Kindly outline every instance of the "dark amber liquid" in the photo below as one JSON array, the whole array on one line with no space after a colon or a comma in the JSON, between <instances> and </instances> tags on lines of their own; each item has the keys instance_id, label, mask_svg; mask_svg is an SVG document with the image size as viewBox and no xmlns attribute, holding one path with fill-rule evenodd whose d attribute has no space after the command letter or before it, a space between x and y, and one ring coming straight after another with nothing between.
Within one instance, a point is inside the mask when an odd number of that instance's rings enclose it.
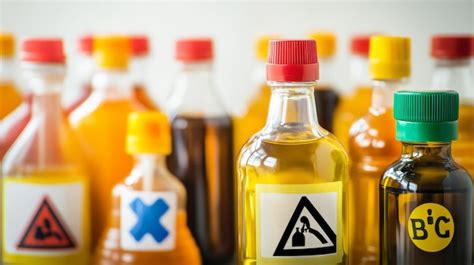
<instances>
[{"instance_id":1,"label":"dark amber liquid","mask_svg":"<svg viewBox=\"0 0 474 265\"><path fill-rule=\"evenodd\" d=\"M324 87L319 87L314 90L317 111L318 121L321 126L328 131L333 132L333 123L335 111L339 100L339 96L332 87L326 87L322 86Z\"/></svg>"},{"instance_id":2,"label":"dark amber liquid","mask_svg":"<svg viewBox=\"0 0 474 265\"><path fill-rule=\"evenodd\" d=\"M234 199L233 176L233 134L232 123L230 117L208 118L189 116L178 116L172 121L173 143L173 152L168 159L168 165L173 174L183 181L188 193L187 207L188 217L188 224L200 248L204 264L213 265L227 264L232 261L234 250Z\"/></svg>"}]
</instances>

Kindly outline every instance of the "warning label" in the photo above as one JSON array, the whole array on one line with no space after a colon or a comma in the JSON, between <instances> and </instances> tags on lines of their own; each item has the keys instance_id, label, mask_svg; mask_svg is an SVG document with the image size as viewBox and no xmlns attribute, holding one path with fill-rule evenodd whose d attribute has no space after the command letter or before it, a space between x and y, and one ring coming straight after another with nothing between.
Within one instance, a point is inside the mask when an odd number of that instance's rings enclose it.
<instances>
[{"instance_id":1,"label":"warning label","mask_svg":"<svg viewBox=\"0 0 474 265\"><path fill-rule=\"evenodd\" d=\"M342 182L337 182L329 183L302 185L257 185L257 264L274 264L280 260L285 260L284 264L291 265L323 263L336 263L342 261Z\"/></svg>"}]
</instances>

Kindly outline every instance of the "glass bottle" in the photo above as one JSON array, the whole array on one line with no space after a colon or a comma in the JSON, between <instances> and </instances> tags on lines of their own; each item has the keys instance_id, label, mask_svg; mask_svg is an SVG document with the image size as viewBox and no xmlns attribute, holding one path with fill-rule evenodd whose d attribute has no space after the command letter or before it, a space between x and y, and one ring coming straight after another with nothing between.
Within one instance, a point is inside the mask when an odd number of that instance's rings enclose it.
<instances>
[{"instance_id":1,"label":"glass bottle","mask_svg":"<svg viewBox=\"0 0 474 265\"><path fill-rule=\"evenodd\" d=\"M347 147L350 128L354 122L364 115L370 107L371 101L372 89L370 85L369 64L368 58L369 54L369 49L370 35L357 35L352 37L351 42L351 56L349 64L349 76L351 84L349 89L342 90L339 103L338 104L335 112L334 125L334 133L341 142Z\"/></svg>"},{"instance_id":2,"label":"glass bottle","mask_svg":"<svg viewBox=\"0 0 474 265\"><path fill-rule=\"evenodd\" d=\"M378 187L381 175L387 166L397 159L401 145L395 139L395 121L393 117L393 95L410 75L410 38L386 36L373 36L370 41L370 53L369 57L370 73L373 80L373 90L371 106L366 114L352 125L350 132L349 145L349 154L352 160L348 185L348 192L349 254L350 264L379 264L378 199Z\"/></svg>"},{"instance_id":3,"label":"glass bottle","mask_svg":"<svg viewBox=\"0 0 474 265\"><path fill-rule=\"evenodd\" d=\"M458 127L459 138L452 144L452 152L455 159L470 173L471 177L474 177L474 162L473 158L474 142L474 92L470 69L471 37L468 35L437 35L432 37L431 46L431 55L434 60L434 69L432 79L431 87L436 90L441 90L450 89L458 91L460 95L460 105ZM474 256L472 261L474 262Z\"/></svg>"},{"instance_id":4,"label":"glass bottle","mask_svg":"<svg viewBox=\"0 0 474 265\"><path fill-rule=\"evenodd\" d=\"M136 265L162 264L171 265L201 265L199 250L187 225L186 202L186 192L182 183L168 171L165 161L165 156L171 152L171 146L170 127L166 116L158 112L134 112L128 118L127 153L135 156L135 164L130 176L126 178L124 182L115 186L113 190L113 202L108 225L104 232L98 245L95 261L95 265L119 265L123 264Z\"/></svg>"},{"instance_id":5,"label":"glass bottle","mask_svg":"<svg viewBox=\"0 0 474 265\"><path fill-rule=\"evenodd\" d=\"M349 161L346 153L338 140L319 125L313 91L319 74L315 40L271 40L269 46L269 57L267 65L267 79L272 92L266 126L242 148L237 164L238 176L237 200L238 218L238 265L249 265L283 264L287 265L308 264L345 264L347 258L345 253L346 235L344 205L344 183L347 178Z\"/></svg>"},{"instance_id":6,"label":"glass bottle","mask_svg":"<svg viewBox=\"0 0 474 265\"><path fill-rule=\"evenodd\" d=\"M334 57L336 53L337 41L336 36L330 32L316 32L310 34L309 37L317 42L318 50L318 55L320 62L321 79L318 86L315 88L314 92L316 103L319 124L328 131L333 132L334 118L335 111L339 101L339 96L335 87L336 74L336 70L334 66Z\"/></svg>"},{"instance_id":7,"label":"glass bottle","mask_svg":"<svg viewBox=\"0 0 474 265\"><path fill-rule=\"evenodd\" d=\"M4 205L3 210L3 264L54 265L73 264L82 265L88 263L89 253L89 191L88 180L85 176L78 145L68 125L61 108L61 93L65 72L65 58L61 39L26 39L23 44L23 70L28 79L33 95L31 120L4 157L3 177L2 181Z\"/></svg>"},{"instance_id":8,"label":"glass bottle","mask_svg":"<svg viewBox=\"0 0 474 265\"><path fill-rule=\"evenodd\" d=\"M127 117L130 112L142 109L132 97L132 84L128 70L128 66L130 54L130 44L129 39L123 36L106 36L94 36L94 57L98 66L98 70L92 77L92 93L85 102L69 115L69 120L73 129L77 135L86 156L89 169L91 173L91 198L94 203L91 210L94 217L92 225L92 240L93 244L97 241L106 224L108 212L111 206L111 195L112 188L128 175L133 165L133 158L125 152L125 142Z\"/></svg>"},{"instance_id":9,"label":"glass bottle","mask_svg":"<svg viewBox=\"0 0 474 265\"><path fill-rule=\"evenodd\" d=\"M168 164L170 169L184 184L190 199L187 205L188 223L200 249L204 264L212 265L227 264L231 262L234 254L234 228L233 143L233 134L232 121L223 107L213 84L211 67L213 55L212 39L182 39L177 41L176 48L176 58L181 62L180 71L175 81L173 91L167 102L166 110L171 118L173 141L172 153L168 158Z\"/></svg>"},{"instance_id":10,"label":"glass bottle","mask_svg":"<svg viewBox=\"0 0 474 265\"><path fill-rule=\"evenodd\" d=\"M421 264L444 265L471 265L471 240L472 183L468 172L454 161L451 155L451 142L457 138L457 125L459 102L458 94L454 91L400 91L395 94L395 109L394 113L397 124L396 137L402 144L402 154L398 161L394 162L384 173L380 185L381 265L416 265Z\"/></svg>"}]
</instances>

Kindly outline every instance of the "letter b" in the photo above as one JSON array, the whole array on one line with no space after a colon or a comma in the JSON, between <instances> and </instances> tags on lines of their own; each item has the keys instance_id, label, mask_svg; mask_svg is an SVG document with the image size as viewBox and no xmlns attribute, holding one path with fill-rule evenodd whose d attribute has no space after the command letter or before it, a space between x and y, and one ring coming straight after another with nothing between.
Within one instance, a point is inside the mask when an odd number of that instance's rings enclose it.
<instances>
[{"instance_id":1,"label":"letter b","mask_svg":"<svg viewBox=\"0 0 474 265\"><path fill-rule=\"evenodd\" d=\"M425 222L421 219L410 219L413 231L413 240L424 240L428 238L428 233L425 228ZM421 232L420 234L417 232Z\"/></svg>"}]
</instances>

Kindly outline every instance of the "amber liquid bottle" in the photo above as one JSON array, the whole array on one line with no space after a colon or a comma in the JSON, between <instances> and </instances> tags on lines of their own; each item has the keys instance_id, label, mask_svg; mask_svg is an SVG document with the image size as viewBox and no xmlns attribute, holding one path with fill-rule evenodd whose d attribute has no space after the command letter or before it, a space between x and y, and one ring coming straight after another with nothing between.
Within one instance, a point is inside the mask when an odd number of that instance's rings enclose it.
<instances>
[{"instance_id":1,"label":"amber liquid bottle","mask_svg":"<svg viewBox=\"0 0 474 265\"><path fill-rule=\"evenodd\" d=\"M180 72L175 82L173 93L167 101L166 110L171 117L173 142L172 153L168 158L168 164L170 169L184 184L187 190L189 200L187 205L188 223L200 249L204 264L212 265L227 264L232 261L234 250L234 208L233 175L233 139L231 118L227 115L218 98L212 84L211 76L212 43L210 39L185 39L177 41L177 59L182 62Z\"/></svg>"},{"instance_id":2,"label":"amber liquid bottle","mask_svg":"<svg viewBox=\"0 0 474 265\"><path fill-rule=\"evenodd\" d=\"M472 183L468 172L454 161L451 155L451 142L457 138L459 98L455 91L419 92L400 91L395 94L394 112L397 123L397 138L403 145L401 157L384 172L380 187L381 265L416 265L420 264L441 265L471 265L471 215Z\"/></svg>"}]
</instances>

